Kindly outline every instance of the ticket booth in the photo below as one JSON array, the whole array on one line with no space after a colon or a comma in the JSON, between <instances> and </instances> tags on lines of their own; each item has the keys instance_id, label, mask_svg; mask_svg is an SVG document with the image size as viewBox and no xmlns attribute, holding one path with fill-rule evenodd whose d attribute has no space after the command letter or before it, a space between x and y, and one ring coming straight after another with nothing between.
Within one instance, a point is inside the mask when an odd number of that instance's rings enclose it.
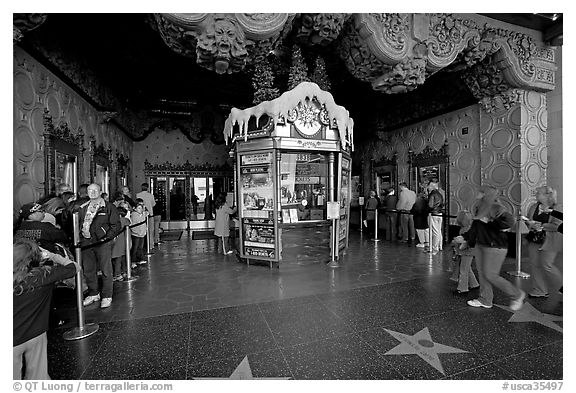
<instances>
[{"instance_id":1,"label":"ticket booth","mask_svg":"<svg viewBox=\"0 0 576 393\"><path fill-rule=\"evenodd\" d=\"M267 261L271 264L304 264L328 262L342 254L348 246L348 232L351 194L350 183L352 163L350 155L353 148L353 121L344 107L336 105L331 94L322 90L314 83L304 82L277 98L243 110L233 108L226 122L224 132L227 143L233 143L233 151L236 161L236 194L240 223L239 255L248 262L255 260Z\"/></svg>"}]
</instances>

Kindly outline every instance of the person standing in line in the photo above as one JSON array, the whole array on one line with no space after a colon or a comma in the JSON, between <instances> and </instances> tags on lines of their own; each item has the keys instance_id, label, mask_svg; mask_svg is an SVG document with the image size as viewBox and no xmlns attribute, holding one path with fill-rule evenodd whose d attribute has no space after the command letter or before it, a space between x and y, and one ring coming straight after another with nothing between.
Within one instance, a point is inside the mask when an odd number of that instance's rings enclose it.
<instances>
[{"instance_id":1,"label":"person standing in line","mask_svg":"<svg viewBox=\"0 0 576 393\"><path fill-rule=\"evenodd\" d=\"M442 227L443 219L441 215L443 210L444 198L438 190L438 183L431 181L428 185L428 206L430 214L428 221L428 225L430 229L432 237L429 251L432 255L436 255L442 248L443 239L442 234Z\"/></svg>"},{"instance_id":2,"label":"person standing in line","mask_svg":"<svg viewBox=\"0 0 576 393\"><path fill-rule=\"evenodd\" d=\"M125 203L126 201L130 206L130 210L135 208L136 207L136 203L132 198L130 190L128 186L123 186L122 188L122 192Z\"/></svg>"},{"instance_id":3,"label":"person standing in line","mask_svg":"<svg viewBox=\"0 0 576 393\"><path fill-rule=\"evenodd\" d=\"M19 223L14 234L14 238L26 238L37 242L41 247L45 248L51 252L56 252L56 243L60 243L66 247L70 245L70 241L65 232L49 223L43 221L45 214L42 206L36 203L29 203L22 206L20 210Z\"/></svg>"},{"instance_id":4,"label":"person standing in line","mask_svg":"<svg viewBox=\"0 0 576 393\"><path fill-rule=\"evenodd\" d=\"M105 239L113 239L122 230L118 212L115 206L101 197L101 186L92 182L87 189L90 200L79 207L80 241L80 246L88 246ZM112 245L111 240L82 250L82 259L85 277L88 288L88 294L83 302L85 307L101 299L100 308L109 308L112 302L113 286L113 273L111 257ZM97 272L99 269L102 273L102 300L100 295Z\"/></svg>"},{"instance_id":5,"label":"person standing in line","mask_svg":"<svg viewBox=\"0 0 576 393\"><path fill-rule=\"evenodd\" d=\"M529 256L532 269L532 287L527 296L543 298L551 297L555 301L562 286L563 277L555 262L558 255L563 249L563 238L558 230L562 221L552 216L552 211L562 209L557 203L557 193L555 189L549 186L544 186L536 188L536 196L537 202L529 208L527 224L530 231L527 235Z\"/></svg>"},{"instance_id":6,"label":"person standing in line","mask_svg":"<svg viewBox=\"0 0 576 393\"><path fill-rule=\"evenodd\" d=\"M418 238L418 244L416 244L416 247L421 248L429 248L429 239L428 216L428 202L427 198L424 193L420 193L417 198L411 210L413 217L414 225Z\"/></svg>"},{"instance_id":7,"label":"person standing in line","mask_svg":"<svg viewBox=\"0 0 576 393\"><path fill-rule=\"evenodd\" d=\"M217 196L215 203L216 211L216 218L214 234L215 236L219 237L219 240L222 244L222 250L225 256L233 253L233 251L228 249L229 248L230 226L230 216L236 212L236 208L230 206L227 200L227 194L222 193Z\"/></svg>"},{"instance_id":8,"label":"person standing in line","mask_svg":"<svg viewBox=\"0 0 576 393\"><path fill-rule=\"evenodd\" d=\"M481 186L477 195L478 202L473 210L473 221L470 229L462 235L464 239L473 250L479 274L480 290L479 297L468 301L467 304L472 307L493 308L493 285L504 292L512 299L509 306L512 311L517 311L522 308L526 293L501 276L500 271L507 254L508 242L507 232L514 226L514 218L497 199L498 190L491 186Z\"/></svg>"},{"instance_id":9,"label":"person standing in line","mask_svg":"<svg viewBox=\"0 0 576 393\"><path fill-rule=\"evenodd\" d=\"M149 188L147 183L142 183L141 186L142 191L135 196L143 201L148 215L153 215L156 203L154 195L149 192L148 189ZM153 222L149 225L148 230L150 234L150 238L153 243L156 239L156 219L154 215ZM160 217L158 217L158 228L160 223ZM150 248L154 248L154 244L150 244Z\"/></svg>"},{"instance_id":10,"label":"person standing in line","mask_svg":"<svg viewBox=\"0 0 576 393\"><path fill-rule=\"evenodd\" d=\"M113 281L123 281L126 276L127 278L126 261L126 253L130 251L131 237L129 237L128 250L127 251L126 244L125 233L121 231L121 232L113 241L112 252L111 256L113 265L114 275ZM126 227L128 227L131 223L128 212L124 207L117 207L120 218L121 227L122 231ZM131 229L126 228L127 232Z\"/></svg>"},{"instance_id":11,"label":"person standing in line","mask_svg":"<svg viewBox=\"0 0 576 393\"><path fill-rule=\"evenodd\" d=\"M131 255L131 262L138 264L145 264L147 261L144 255L144 249L146 233L146 224L137 225L135 224L143 223L146 219L147 213L145 210L144 202L138 197L136 201L137 204L134 210L131 214L131 222L134 226L130 228L132 240Z\"/></svg>"},{"instance_id":12,"label":"person standing in line","mask_svg":"<svg viewBox=\"0 0 576 393\"><path fill-rule=\"evenodd\" d=\"M13 380L49 380L47 353L47 338L46 333L49 328L49 315L54 286L56 282L72 277L80 270L80 266L74 261L40 248L33 240L19 238L14 240L13 249ZM46 266L41 263L42 259L53 261L54 266ZM25 368L23 371L23 359L25 359Z\"/></svg>"},{"instance_id":13,"label":"person standing in line","mask_svg":"<svg viewBox=\"0 0 576 393\"><path fill-rule=\"evenodd\" d=\"M385 235L386 240L397 241L397 226L398 222L397 218L398 214L395 210L397 205L398 199L392 186L387 189L387 193L384 199L384 207L385 211L384 215Z\"/></svg>"},{"instance_id":14,"label":"person standing in line","mask_svg":"<svg viewBox=\"0 0 576 393\"><path fill-rule=\"evenodd\" d=\"M416 193L408 188L407 184L404 181L399 184L400 193L396 208L400 213L400 218L402 237L401 242L407 243L409 240L411 241L415 240L415 232L414 221L411 210L416 200Z\"/></svg>"},{"instance_id":15,"label":"person standing in line","mask_svg":"<svg viewBox=\"0 0 576 393\"><path fill-rule=\"evenodd\" d=\"M365 207L365 217L366 215L365 223L363 223L365 226L369 235L371 236L375 234L375 216L380 203L376 196L376 192L372 189L369 194L369 197L366 202Z\"/></svg>"}]
</instances>

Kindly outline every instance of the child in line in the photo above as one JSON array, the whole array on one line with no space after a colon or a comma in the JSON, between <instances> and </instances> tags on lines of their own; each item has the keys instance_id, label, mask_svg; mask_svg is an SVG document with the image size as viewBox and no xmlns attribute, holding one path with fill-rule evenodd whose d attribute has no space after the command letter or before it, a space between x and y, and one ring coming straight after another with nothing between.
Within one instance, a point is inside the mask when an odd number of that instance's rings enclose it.
<instances>
[{"instance_id":1,"label":"child in line","mask_svg":"<svg viewBox=\"0 0 576 393\"><path fill-rule=\"evenodd\" d=\"M114 273L113 281L123 281L126 276L126 235L124 231L121 231L120 235L113 240L112 253L112 258ZM131 224L128 214L128 212L125 208L120 206L116 209L119 211L121 227L123 229ZM129 236L129 246L131 245L131 236Z\"/></svg>"},{"instance_id":2,"label":"child in line","mask_svg":"<svg viewBox=\"0 0 576 393\"><path fill-rule=\"evenodd\" d=\"M460 211L457 216L456 222L460 229L459 235L453 241L455 262L454 267L454 272L451 279L458 282L457 292L460 294L463 293L467 293L471 289L478 288L479 284L475 275L472 269L472 264L473 256L472 251L462 236L464 233L468 232L472 224L472 214L467 211Z\"/></svg>"},{"instance_id":3,"label":"child in line","mask_svg":"<svg viewBox=\"0 0 576 393\"><path fill-rule=\"evenodd\" d=\"M131 227L132 240L131 257L132 262L138 264L143 264L147 263L144 254L143 248L147 232L145 223L140 225ZM136 202L136 206L131 215L131 219L132 225L138 224L143 222L146 220L147 212L145 212L145 208L143 200L137 197Z\"/></svg>"}]
</instances>

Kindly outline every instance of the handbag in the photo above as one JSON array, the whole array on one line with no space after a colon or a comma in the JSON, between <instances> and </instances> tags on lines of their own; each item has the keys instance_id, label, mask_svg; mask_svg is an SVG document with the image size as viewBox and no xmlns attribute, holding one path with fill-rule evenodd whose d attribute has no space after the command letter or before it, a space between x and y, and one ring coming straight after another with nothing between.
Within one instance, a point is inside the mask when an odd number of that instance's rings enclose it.
<instances>
[{"instance_id":1,"label":"handbag","mask_svg":"<svg viewBox=\"0 0 576 393\"><path fill-rule=\"evenodd\" d=\"M539 244L543 244L545 240L546 236L546 232L544 230L538 231L530 230L526 236L526 238L530 243Z\"/></svg>"}]
</instances>

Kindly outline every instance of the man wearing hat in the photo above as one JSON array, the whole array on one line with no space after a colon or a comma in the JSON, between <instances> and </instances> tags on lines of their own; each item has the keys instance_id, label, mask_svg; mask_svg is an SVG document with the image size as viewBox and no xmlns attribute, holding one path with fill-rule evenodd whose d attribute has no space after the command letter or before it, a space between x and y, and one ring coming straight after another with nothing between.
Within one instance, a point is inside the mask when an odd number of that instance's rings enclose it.
<instances>
[{"instance_id":1,"label":"man wearing hat","mask_svg":"<svg viewBox=\"0 0 576 393\"><path fill-rule=\"evenodd\" d=\"M19 224L14 235L15 238L24 238L35 241L42 247L53 253L58 252L54 243L60 243L68 247L70 241L64 232L48 222L41 222L46 217L41 205L36 203L29 203L22 206L20 210Z\"/></svg>"},{"instance_id":2,"label":"man wearing hat","mask_svg":"<svg viewBox=\"0 0 576 393\"><path fill-rule=\"evenodd\" d=\"M87 189L90 200L79 206L80 240L80 246L87 246L109 238L111 240L82 250L82 256L83 270L88 288L88 294L83 303L85 307L101 299L100 308L106 308L111 305L113 288L113 273L111 257L112 247L112 239L122 230L118 211L113 204L104 200L101 196L101 186L92 182ZM98 286L97 270L102 271L102 299Z\"/></svg>"}]
</instances>

